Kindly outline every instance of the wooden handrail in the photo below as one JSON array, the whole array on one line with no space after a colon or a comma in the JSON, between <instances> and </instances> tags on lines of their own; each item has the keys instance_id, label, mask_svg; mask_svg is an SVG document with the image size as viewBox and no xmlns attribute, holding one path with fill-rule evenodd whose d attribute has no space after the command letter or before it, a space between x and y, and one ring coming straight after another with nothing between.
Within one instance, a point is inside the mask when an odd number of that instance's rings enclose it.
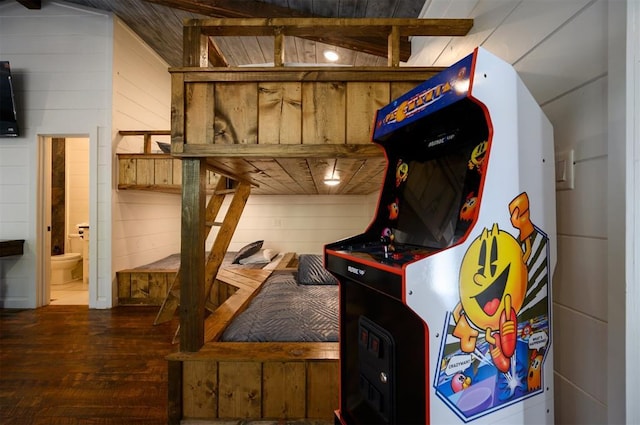
<instances>
[{"instance_id":1,"label":"wooden handrail","mask_svg":"<svg viewBox=\"0 0 640 425\"><path fill-rule=\"evenodd\" d=\"M122 130L118 132L122 136L144 136L144 148L143 152L146 154L151 153L151 136L167 135L170 136L172 132L169 130Z\"/></svg>"},{"instance_id":2,"label":"wooden handrail","mask_svg":"<svg viewBox=\"0 0 640 425\"><path fill-rule=\"evenodd\" d=\"M387 38L386 53L389 67L399 67L400 60L408 60L410 53L409 36L465 36L473 26L473 19L429 19L407 18L307 18L231 18L185 19L183 32L184 54L184 66L207 66L211 62L208 57L210 40L206 36L270 36L274 38L274 65L281 68L284 64L284 54L283 42L285 36L300 37L339 46L345 46L345 38L349 40L348 47L363 52L379 55L383 54L380 48L381 42L371 43L372 39Z\"/></svg>"}]
</instances>

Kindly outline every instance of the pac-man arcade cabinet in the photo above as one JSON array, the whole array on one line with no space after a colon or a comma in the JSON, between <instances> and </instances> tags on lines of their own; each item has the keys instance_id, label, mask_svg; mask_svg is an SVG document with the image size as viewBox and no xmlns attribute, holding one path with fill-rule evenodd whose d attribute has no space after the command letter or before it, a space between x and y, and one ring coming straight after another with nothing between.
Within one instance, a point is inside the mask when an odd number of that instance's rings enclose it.
<instances>
[{"instance_id":1,"label":"pac-man arcade cabinet","mask_svg":"<svg viewBox=\"0 0 640 425\"><path fill-rule=\"evenodd\" d=\"M387 168L375 216L364 233L325 246L325 265L340 280L340 402L335 418L337 424L520 423L553 423L553 363L551 323L551 279L556 260L553 128L512 67L480 47L469 56L377 111L373 140L385 150Z\"/></svg>"}]
</instances>

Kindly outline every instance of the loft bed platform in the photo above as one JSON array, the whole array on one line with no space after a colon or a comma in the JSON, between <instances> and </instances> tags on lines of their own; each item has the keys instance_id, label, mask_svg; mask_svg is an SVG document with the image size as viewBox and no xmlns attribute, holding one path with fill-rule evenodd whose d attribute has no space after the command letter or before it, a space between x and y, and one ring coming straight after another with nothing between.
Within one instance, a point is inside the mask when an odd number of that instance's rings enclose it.
<instances>
[{"instance_id":1,"label":"loft bed platform","mask_svg":"<svg viewBox=\"0 0 640 425\"><path fill-rule=\"evenodd\" d=\"M184 67L170 69L172 83L171 156L182 162L182 232L179 298L180 308L180 352L169 355L169 424L179 424L182 420L258 419L317 419L331 421L338 402L339 350L337 342L226 342L219 339L249 304L246 300L261 295L254 291L250 295L237 290L207 316L203 296L209 293L209 281L218 273L220 262L218 253L205 258L203 247L217 208L211 200L207 201L206 173L211 172L237 182L238 207L230 213L236 225L249 192L274 195L295 194L370 194L379 191L387 164L382 151L370 141L376 111L437 73L444 68L399 67L403 49L408 46L408 36L464 36L473 24L473 20L274 18L270 19L223 19L185 20L183 35ZM386 68L302 67L284 66L285 37L347 38L364 51L382 39L388 60ZM239 34L271 36L274 41L274 67L226 67L212 36L235 36ZM224 252L235 227L224 231L224 224L216 236L217 252ZM338 186L329 187L322 182L328 178L340 179Z\"/></svg>"},{"instance_id":2,"label":"loft bed platform","mask_svg":"<svg viewBox=\"0 0 640 425\"><path fill-rule=\"evenodd\" d=\"M208 68L171 68L174 93L173 104L182 105L181 98L186 96L190 101L182 108L174 108L171 144L171 154L176 158L201 160L207 170L251 185L253 194L284 195L347 194L358 195L375 193L379 188L386 165L382 150L370 141L375 111L436 73L441 68L399 68L393 72L386 68L361 68L344 70L340 68L236 68L230 69ZM327 187L322 181L332 177L340 178L340 185Z\"/></svg>"},{"instance_id":3,"label":"loft bed platform","mask_svg":"<svg viewBox=\"0 0 640 425\"><path fill-rule=\"evenodd\" d=\"M338 330L337 283L311 283L302 279L303 268L314 256L316 265L322 262L320 255L300 255L300 267L278 267L265 281L246 284L234 281L238 275L264 270L229 269L229 276L217 275L219 279L240 288L205 319L205 343L199 351L191 353L179 352L169 355L169 382L189 382L187 387L169 389L170 393L181 392L181 396L170 396L170 411L184 419L205 420L236 418L285 419L312 418L329 421L338 402L339 378L339 347L336 338ZM317 302L297 314L287 314L287 318L280 317L277 308L289 309L302 304L297 297L300 292L308 289ZM336 324L324 323L315 328L321 332L304 331L316 320L310 316L332 316ZM293 334L310 335L303 342L285 340ZM299 329L281 332L280 323L294 323ZM292 281L305 282L296 285L299 290L283 291L279 285L284 285L290 290ZM278 326L263 325L262 322L272 323L277 318ZM249 315L250 319L243 321L243 314Z\"/></svg>"},{"instance_id":4,"label":"loft bed platform","mask_svg":"<svg viewBox=\"0 0 640 425\"><path fill-rule=\"evenodd\" d=\"M382 150L370 140L375 112L402 94L439 72L443 68L329 68L325 67L305 68L203 68L172 68L173 94L172 104L182 106L173 108L171 139L171 154L135 153L118 153L119 174L118 189L123 190L146 190L181 194L182 176L181 158L200 159L205 167L206 190L210 192L220 176L250 184L254 195L323 195L336 194L367 195L379 190L386 164ZM323 180L338 176L340 185L326 186ZM120 131L123 136L143 135L144 131ZM190 101L184 106L183 98Z\"/></svg>"},{"instance_id":5,"label":"loft bed platform","mask_svg":"<svg viewBox=\"0 0 640 425\"><path fill-rule=\"evenodd\" d=\"M116 271L116 279L118 290L118 305L144 305L161 306L166 298L167 294L175 280L180 267L180 254L177 253L138 267ZM295 267L296 258L295 253L284 253L275 258L273 262L243 269L237 265L231 265L231 258L237 253L229 251L225 256L225 260L217 274L211 296L212 302L219 303L229 297L237 288L231 284L234 280L230 277L241 272L250 277L257 272L251 270L267 271L267 274L262 278L262 282L273 272L280 272L291 270ZM235 278L236 282L241 280Z\"/></svg>"}]
</instances>

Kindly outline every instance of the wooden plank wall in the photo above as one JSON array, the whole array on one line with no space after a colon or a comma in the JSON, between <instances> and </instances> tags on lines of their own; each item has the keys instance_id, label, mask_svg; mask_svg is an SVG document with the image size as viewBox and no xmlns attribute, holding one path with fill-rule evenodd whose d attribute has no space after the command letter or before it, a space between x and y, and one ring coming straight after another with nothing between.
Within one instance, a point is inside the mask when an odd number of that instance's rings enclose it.
<instances>
[{"instance_id":1,"label":"wooden plank wall","mask_svg":"<svg viewBox=\"0 0 640 425\"><path fill-rule=\"evenodd\" d=\"M118 182L118 188L122 190L151 190L162 191L172 193L180 193L182 180L182 168L181 159L173 158L168 154L117 154L119 167ZM207 187L213 187L217 183L218 177L212 172L207 171Z\"/></svg>"},{"instance_id":2,"label":"wooden plank wall","mask_svg":"<svg viewBox=\"0 0 640 425\"><path fill-rule=\"evenodd\" d=\"M339 364L337 358L337 344L325 343L305 343L307 355L297 358L278 358L272 353L285 353L291 349L286 347L301 343L215 343L216 350L220 355L208 352L206 357L183 361L183 381L189 385L183 385L183 419L246 418L294 419L309 418L331 421L338 402L339 384ZM237 349L248 353L253 352L256 358L252 361L245 354L234 360L238 353ZM262 345L271 347L261 349ZM271 354L261 352L270 350Z\"/></svg>"},{"instance_id":3,"label":"wooden plank wall","mask_svg":"<svg viewBox=\"0 0 640 425\"><path fill-rule=\"evenodd\" d=\"M146 305L161 306L177 274L177 270L167 269L126 269L116 273L118 289L118 305ZM209 307L217 307L225 301L236 292L237 288L219 281L215 280L213 284L208 302Z\"/></svg>"},{"instance_id":4,"label":"wooden plank wall","mask_svg":"<svg viewBox=\"0 0 640 425\"><path fill-rule=\"evenodd\" d=\"M160 306L164 300L177 272L176 270L163 270L155 269L151 270L139 269L129 269L116 272L118 291L118 305L149 305Z\"/></svg>"},{"instance_id":5,"label":"wooden plank wall","mask_svg":"<svg viewBox=\"0 0 640 425\"><path fill-rule=\"evenodd\" d=\"M314 81L310 82L185 82L185 93L188 99L185 112L185 138L189 144L278 144L282 145L299 144L359 144L370 143L373 121L377 110L423 81L378 82L338 81Z\"/></svg>"}]
</instances>

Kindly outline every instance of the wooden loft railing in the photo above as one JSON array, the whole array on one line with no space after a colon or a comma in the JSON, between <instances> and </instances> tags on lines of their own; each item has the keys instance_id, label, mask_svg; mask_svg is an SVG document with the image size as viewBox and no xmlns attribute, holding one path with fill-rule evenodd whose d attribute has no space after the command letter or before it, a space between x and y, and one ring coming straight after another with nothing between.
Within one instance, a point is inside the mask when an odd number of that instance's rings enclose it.
<instances>
[{"instance_id":1,"label":"wooden loft railing","mask_svg":"<svg viewBox=\"0 0 640 425\"><path fill-rule=\"evenodd\" d=\"M123 130L118 132L122 136L143 136L144 140L144 146L143 151L146 155L151 153L151 146L152 142L151 137L154 136L170 136L172 131L168 130Z\"/></svg>"},{"instance_id":2,"label":"wooden loft railing","mask_svg":"<svg viewBox=\"0 0 640 425\"><path fill-rule=\"evenodd\" d=\"M118 169L118 190L138 190L177 194L181 194L182 174L182 166L180 158L167 153L157 153L152 151L152 136L171 136L171 130L122 130L118 133L124 137L136 137L143 136L144 145L142 153L117 153ZM206 173L206 187L207 193L212 193L221 176L208 169Z\"/></svg>"},{"instance_id":3,"label":"wooden loft railing","mask_svg":"<svg viewBox=\"0 0 640 425\"><path fill-rule=\"evenodd\" d=\"M284 36L294 36L383 56L378 43L371 42L382 37L387 38L387 62L389 67L399 67L400 60L407 60L410 55L409 36L465 36L473 25L473 19L451 19L345 18L260 18L185 20L184 27L184 66L208 66L216 63L223 67L226 61L209 36L270 36L274 38L274 66L279 67L284 66Z\"/></svg>"}]
</instances>

